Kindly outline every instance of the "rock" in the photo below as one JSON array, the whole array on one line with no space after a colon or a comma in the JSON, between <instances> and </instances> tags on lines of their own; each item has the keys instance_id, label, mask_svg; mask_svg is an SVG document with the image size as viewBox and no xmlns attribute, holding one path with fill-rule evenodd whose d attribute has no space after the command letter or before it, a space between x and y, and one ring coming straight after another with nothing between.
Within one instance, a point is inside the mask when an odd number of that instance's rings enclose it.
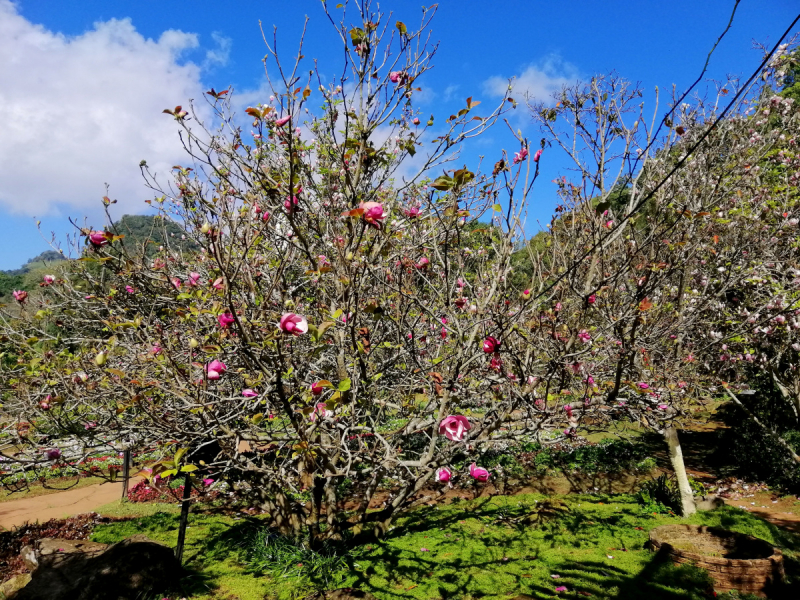
<instances>
[{"instance_id":1,"label":"rock","mask_svg":"<svg viewBox=\"0 0 800 600\"><path fill-rule=\"evenodd\" d=\"M74 551L67 551L67 545L46 545L48 550L55 550L48 554L39 554L39 567L33 573L29 584L12 596L13 600L135 600L166 589L180 578L181 568L171 549L140 536L135 539L128 539L103 549L101 545L88 542L75 542ZM77 544L85 544L85 552L78 549Z\"/></svg>"},{"instance_id":2,"label":"rock","mask_svg":"<svg viewBox=\"0 0 800 600\"><path fill-rule=\"evenodd\" d=\"M16 592L26 586L31 580L31 573L22 573L6 581L0 585L0 600L5 600L11 597Z\"/></svg>"},{"instance_id":3,"label":"rock","mask_svg":"<svg viewBox=\"0 0 800 600\"><path fill-rule=\"evenodd\" d=\"M83 540L71 540L55 538L42 538L32 546L24 546L20 553L22 560L31 571L35 570L43 561L50 565L61 560L64 555L77 553L90 554L96 555L102 553L109 545Z\"/></svg>"},{"instance_id":4,"label":"rock","mask_svg":"<svg viewBox=\"0 0 800 600\"><path fill-rule=\"evenodd\" d=\"M702 496L697 500L695 501L696 509L699 511L706 511L713 510L719 507L724 505L724 501L720 498L713 494L709 494L711 495Z\"/></svg>"}]
</instances>

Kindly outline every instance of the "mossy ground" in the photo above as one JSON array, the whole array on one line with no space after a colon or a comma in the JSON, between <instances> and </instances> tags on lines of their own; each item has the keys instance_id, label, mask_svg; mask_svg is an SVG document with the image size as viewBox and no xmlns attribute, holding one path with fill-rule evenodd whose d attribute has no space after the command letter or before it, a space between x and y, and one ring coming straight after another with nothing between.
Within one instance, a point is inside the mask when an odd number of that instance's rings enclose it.
<instances>
[{"instance_id":1,"label":"mossy ground","mask_svg":"<svg viewBox=\"0 0 800 600\"><path fill-rule=\"evenodd\" d=\"M509 599L523 594L538 598L573 598L671 600L711 598L709 581L705 573L690 567L677 568L659 561L645 546L650 528L680 521L678 517L644 513L630 496L566 496L559 498L532 495L502 496L422 508L400 519L384 540L356 548L347 559L348 566L335 576L335 587L357 586L381 599ZM186 562L191 574L184 579L182 595L195 599L260 600L264 598L294 599L302 597L323 583L299 566L284 577L273 577L250 570L245 563L245 540L254 528L264 526L262 520L205 513L192 514L187 537ZM693 516L688 522L720 526L766 539L784 550L791 585L785 598L800 598L794 581L800 538L782 530L745 511L726 507ZM139 532L173 546L177 538L177 507L169 505L145 505L135 520L98 526L92 539L111 543Z\"/></svg>"}]
</instances>

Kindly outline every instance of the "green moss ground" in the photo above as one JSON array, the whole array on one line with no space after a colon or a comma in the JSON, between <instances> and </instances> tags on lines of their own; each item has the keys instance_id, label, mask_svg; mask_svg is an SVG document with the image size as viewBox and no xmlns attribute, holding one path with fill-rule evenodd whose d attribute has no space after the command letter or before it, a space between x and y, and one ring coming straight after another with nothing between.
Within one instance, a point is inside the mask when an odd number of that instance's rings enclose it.
<instances>
[{"instance_id":1,"label":"green moss ground","mask_svg":"<svg viewBox=\"0 0 800 600\"><path fill-rule=\"evenodd\" d=\"M566 496L561 499L530 495L476 499L478 500L420 509L400 520L384 540L356 549L348 558L349 566L337 575L337 587L353 586L370 592L380 599L510 599L523 593L536 598L574 598L668 600L709 598L709 581L703 572L690 567L678 568L658 562L645 545L650 528L680 521L677 517L647 514L628 496ZM218 598L248 600L301 598L321 583L298 567L288 576L275 578L251 572L244 564L243 541L254 527L262 527L262 521L209 514L192 514L187 543L187 566L193 573L185 579L183 594L195 599ZM742 510L727 507L693 516L688 522L720 526L766 539L784 549L790 578L794 575L800 539ZM174 546L177 536L176 506L149 506L146 513L131 521L98 526L92 539L112 543L138 532ZM799 598L796 580L786 592L786 598ZM555 591L561 585L566 591Z\"/></svg>"}]
</instances>

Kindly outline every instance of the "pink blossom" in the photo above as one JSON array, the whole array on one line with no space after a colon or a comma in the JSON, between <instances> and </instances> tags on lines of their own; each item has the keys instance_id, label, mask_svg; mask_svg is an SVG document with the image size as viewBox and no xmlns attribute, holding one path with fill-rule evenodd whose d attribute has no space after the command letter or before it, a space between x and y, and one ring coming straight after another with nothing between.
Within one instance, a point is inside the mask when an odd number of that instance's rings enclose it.
<instances>
[{"instance_id":1,"label":"pink blossom","mask_svg":"<svg viewBox=\"0 0 800 600\"><path fill-rule=\"evenodd\" d=\"M232 324L235 322L235 318L230 311L226 311L226 312L219 315L218 318L219 325L224 329L228 328Z\"/></svg>"},{"instance_id":2,"label":"pink blossom","mask_svg":"<svg viewBox=\"0 0 800 600\"><path fill-rule=\"evenodd\" d=\"M213 484L215 480L211 478L204 478L202 481L203 485L205 486L209 486Z\"/></svg>"},{"instance_id":3,"label":"pink blossom","mask_svg":"<svg viewBox=\"0 0 800 600\"><path fill-rule=\"evenodd\" d=\"M258 397L259 393L254 390L250 388L247 388L242 390L242 396L247 398L251 398Z\"/></svg>"},{"instance_id":4,"label":"pink blossom","mask_svg":"<svg viewBox=\"0 0 800 600\"><path fill-rule=\"evenodd\" d=\"M84 427L86 431L93 429L97 427L97 423L92 421L91 421L84 424Z\"/></svg>"},{"instance_id":5,"label":"pink blossom","mask_svg":"<svg viewBox=\"0 0 800 600\"><path fill-rule=\"evenodd\" d=\"M224 281L223 277L220 277L216 279L211 284L214 289L221 290L224 288Z\"/></svg>"},{"instance_id":6,"label":"pink blossom","mask_svg":"<svg viewBox=\"0 0 800 600\"><path fill-rule=\"evenodd\" d=\"M285 116L283 117L274 121L275 126L277 127L281 127L285 125L290 122L291 118L290 114Z\"/></svg>"},{"instance_id":7,"label":"pink blossom","mask_svg":"<svg viewBox=\"0 0 800 600\"><path fill-rule=\"evenodd\" d=\"M645 390L650 388L649 384L648 384L644 382L640 382L636 384L640 389Z\"/></svg>"},{"instance_id":8,"label":"pink blossom","mask_svg":"<svg viewBox=\"0 0 800 600\"><path fill-rule=\"evenodd\" d=\"M416 218L420 216L421 212L419 207L410 207L412 208L404 209L403 213L409 218Z\"/></svg>"},{"instance_id":9,"label":"pink blossom","mask_svg":"<svg viewBox=\"0 0 800 600\"><path fill-rule=\"evenodd\" d=\"M591 294L588 298L587 300L588 304L593 305L596 301L596 296L595 294Z\"/></svg>"},{"instance_id":10,"label":"pink blossom","mask_svg":"<svg viewBox=\"0 0 800 600\"><path fill-rule=\"evenodd\" d=\"M429 264L430 262L428 258L423 256L416 265L417 270L418 269L422 269L426 268Z\"/></svg>"},{"instance_id":11,"label":"pink blossom","mask_svg":"<svg viewBox=\"0 0 800 600\"><path fill-rule=\"evenodd\" d=\"M559 593L568 591L566 586L559 586L555 588L555 591Z\"/></svg>"},{"instance_id":12,"label":"pink blossom","mask_svg":"<svg viewBox=\"0 0 800 600\"><path fill-rule=\"evenodd\" d=\"M90 242L94 247L98 248L106 245L110 242L105 231L93 231L89 234L88 238Z\"/></svg>"},{"instance_id":13,"label":"pink blossom","mask_svg":"<svg viewBox=\"0 0 800 600\"><path fill-rule=\"evenodd\" d=\"M529 153L527 149L528 148L522 148L520 151L515 153L513 161L513 164L517 164L525 160L527 157Z\"/></svg>"},{"instance_id":14,"label":"pink blossom","mask_svg":"<svg viewBox=\"0 0 800 600\"><path fill-rule=\"evenodd\" d=\"M157 355L161 353L162 352L162 348L158 345L154 345L151 349L150 351L153 355Z\"/></svg>"},{"instance_id":15,"label":"pink blossom","mask_svg":"<svg viewBox=\"0 0 800 600\"><path fill-rule=\"evenodd\" d=\"M16 301L20 303L20 304L24 303L28 296L28 294L26 291L14 290L12 293L12 295Z\"/></svg>"},{"instance_id":16,"label":"pink blossom","mask_svg":"<svg viewBox=\"0 0 800 600\"><path fill-rule=\"evenodd\" d=\"M324 402L319 402L321 403L317 403L314 409L309 416L311 421L315 421L318 416L323 419L327 416L329 412Z\"/></svg>"},{"instance_id":17,"label":"pink blossom","mask_svg":"<svg viewBox=\"0 0 800 600\"><path fill-rule=\"evenodd\" d=\"M126 285L125 289L128 294L133 294L135 291L133 287L129 285Z\"/></svg>"},{"instance_id":18,"label":"pink blossom","mask_svg":"<svg viewBox=\"0 0 800 600\"><path fill-rule=\"evenodd\" d=\"M435 477L436 480L445 483L450 481L452 477L452 472L449 468L445 467L441 467L436 470Z\"/></svg>"},{"instance_id":19,"label":"pink blossom","mask_svg":"<svg viewBox=\"0 0 800 600\"><path fill-rule=\"evenodd\" d=\"M582 329L578 334L578 336L581 341L585 343L589 343L591 339L591 335L586 331L588 330Z\"/></svg>"},{"instance_id":20,"label":"pink blossom","mask_svg":"<svg viewBox=\"0 0 800 600\"><path fill-rule=\"evenodd\" d=\"M45 451L45 456L50 460L56 460L60 458L61 456L61 452L60 450L56 448L52 448Z\"/></svg>"},{"instance_id":21,"label":"pink blossom","mask_svg":"<svg viewBox=\"0 0 800 600\"><path fill-rule=\"evenodd\" d=\"M534 155L532 161L533 159L534 163L538 163L542 154L543 150L541 149L539 149Z\"/></svg>"},{"instance_id":22,"label":"pink blossom","mask_svg":"<svg viewBox=\"0 0 800 600\"><path fill-rule=\"evenodd\" d=\"M227 369L226 365L220 361L216 359L206 365L205 369L209 380L218 380L224 374Z\"/></svg>"},{"instance_id":23,"label":"pink blossom","mask_svg":"<svg viewBox=\"0 0 800 600\"><path fill-rule=\"evenodd\" d=\"M485 354L489 354L494 353L499 351L501 344L501 342L492 336L488 336L484 339L482 347Z\"/></svg>"},{"instance_id":24,"label":"pink blossom","mask_svg":"<svg viewBox=\"0 0 800 600\"><path fill-rule=\"evenodd\" d=\"M50 285L54 283L56 279L54 275L49 275L49 274L43 276L43 282L45 286L46 286Z\"/></svg>"},{"instance_id":25,"label":"pink blossom","mask_svg":"<svg viewBox=\"0 0 800 600\"><path fill-rule=\"evenodd\" d=\"M305 317L292 313L286 313L280 318L279 327L283 332L297 336L307 333L308 329L308 324Z\"/></svg>"},{"instance_id":26,"label":"pink blossom","mask_svg":"<svg viewBox=\"0 0 800 600\"><path fill-rule=\"evenodd\" d=\"M462 288L465 286L465 281L460 277L459 277L456 282L457 287Z\"/></svg>"},{"instance_id":27,"label":"pink blossom","mask_svg":"<svg viewBox=\"0 0 800 600\"><path fill-rule=\"evenodd\" d=\"M658 409L664 411L662 410L667 410L669 406L666 404L659 404L658 407Z\"/></svg>"},{"instance_id":28,"label":"pink blossom","mask_svg":"<svg viewBox=\"0 0 800 600\"><path fill-rule=\"evenodd\" d=\"M314 382L316 383L312 384L310 388L311 392L314 396L318 396L322 394L324 388L321 382Z\"/></svg>"},{"instance_id":29,"label":"pink blossom","mask_svg":"<svg viewBox=\"0 0 800 600\"><path fill-rule=\"evenodd\" d=\"M478 481L483 482L487 482L490 476L489 471L483 468L476 465L476 463L471 463L469 470L471 476Z\"/></svg>"},{"instance_id":30,"label":"pink blossom","mask_svg":"<svg viewBox=\"0 0 800 600\"><path fill-rule=\"evenodd\" d=\"M404 72L400 71L391 71L389 77L391 82L396 83L403 83L406 77Z\"/></svg>"},{"instance_id":31,"label":"pink blossom","mask_svg":"<svg viewBox=\"0 0 800 600\"><path fill-rule=\"evenodd\" d=\"M451 415L444 418L439 425L439 433L444 434L447 439L458 442L462 441L464 434L472 428L466 416L459 415Z\"/></svg>"},{"instance_id":32,"label":"pink blossom","mask_svg":"<svg viewBox=\"0 0 800 600\"><path fill-rule=\"evenodd\" d=\"M189 275L188 282L187 280L188 285L193 287L199 285L199 281L201 276L199 273L195 272L191 272Z\"/></svg>"},{"instance_id":33,"label":"pink blossom","mask_svg":"<svg viewBox=\"0 0 800 600\"><path fill-rule=\"evenodd\" d=\"M365 222L375 227L379 227L382 220L385 219L384 209L383 205L377 202L362 202L358 207L364 210L362 217Z\"/></svg>"},{"instance_id":34,"label":"pink blossom","mask_svg":"<svg viewBox=\"0 0 800 600\"><path fill-rule=\"evenodd\" d=\"M178 291L181 287L182 283L180 279L176 277L175 277L171 279L172 286L173 285Z\"/></svg>"},{"instance_id":35,"label":"pink blossom","mask_svg":"<svg viewBox=\"0 0 800 600\"><path fill-rule=\"evenodd\" d=\"M447 335L447 331L445 327L442 327L440 333L441 340L442 339L446 339Z\"/></svg>"},{"instance_id":36,"label":"pink blossom","mask_svg":"<svg viewBox=\"0 0 800 600\"><path fill-rule=\"evenodd\" d=\"M286 210L289 214L294 214L300 210L298 198L295 196L290 197L292 198L287 198L284 202L284 206Z\"/></svg>"}]
</instances>

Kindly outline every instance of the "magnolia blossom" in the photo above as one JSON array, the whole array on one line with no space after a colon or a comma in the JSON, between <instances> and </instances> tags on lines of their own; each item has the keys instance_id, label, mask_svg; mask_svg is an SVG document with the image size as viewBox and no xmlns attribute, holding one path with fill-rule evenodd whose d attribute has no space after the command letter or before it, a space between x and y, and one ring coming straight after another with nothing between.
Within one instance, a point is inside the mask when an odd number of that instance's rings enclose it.
<instances>
[{"instance_id":1,"label":"magnolia blossom","mask_svg":"<svg viewBox=\"0 0 800 600\"><path fill-rule=\"evenodd\" d=\"M45 451L45 455L47 459L52 460L56 460L60 458L61 456L61 452L60 450L56 448L52 448Z\"/></svg>"},{"instance_id":2,"label":"magnolia blossom","mask_svg":"<svg viewBox=\"0 0 800 600\"><path fill-rule=\"evenodd\" d=\"M227 369L226 365L220 361L216 359L206 365L205 369L209 380L218 380L224 374Z\"/></svg>"},{"instance_id":3,"label":"magnolia blossom","mask_svg":"<svg viewBox=\"0 0 800 600\"><path fill-rule=\"evenodd\" d=\"M423 269L427 267L430 263L430 262L428 258L423 256L416 265L417 270L418 269Z\"/></svg>"},{"instance_id":4,"label":"magnolia blossom","mask_svg":"<svg viewBox=\"0 0 800 600\"><path fill-rule=\"evenodd\" d=\"M436 470L435 477L436 480L445 483L450 481L452 477L452 472L449 468L445 467L441 467Z\"/></svg>"},{"instance_id":5,"label":"magnolia blossom","mask_svg":"<svg viewBox=\"0 0 800 600\"><path fill-rule=\"evenodd\" d=\"M596 296L595 294L591 294L588 298L587 300L588 304L593 305L596 301Z\"/></svg>"},{"instance_id":6,"label":"magnolia blossom","mask_svg":"<svg viewBox=\"0 0 800 600\"><path fill-rule=\"evenodd\" d=\"M49 275L49 274L43 276L43 281L44 285L50 285L55 282L55 278L56 279L54 275Z\"/></svg>"},{"instance_id":7,"label":"magnolia blossom","mask_svg":"<svg viewBox=\"0 0 800 600\"><path fill-rule=\"evenodd\" d=\"M227 311L219 315L218 318L219 325L224 329L228 328L232 324L235 322L235 319L231 312Z\"/></svg>"},{"instance_id":8,"label":"magnolia blossom","mask_svg":"<svg viewBox=\"0 0 800 600\"><path fill-rule=\"evenodd\" d=\"M318 402L309 416L311 421L315 421L317 416L323 419L328 415L330 411L328 411L325 402L320 402L319 404Z\"/></svg>"},{"instance_id":9,"label":"magnolia blossom","mask_svg":"<svg viewBox=\"0 0 800 600\"><path fill-rule=\"evenodd\" d=\"M650 388L649 384L648 384L644 382L640 382L636 384L640 389L645 390Z\"/></svg>"},{"instance_id":10,"label":"magnolia blossom","mask_svg":"<svg viewBox=\"0 0 800 600\"><path fill-rule=\"evenodd\" d=\"M525 160L527 157L529 153L527 149L528 148L522 148L520 151L515 153L513 163L517 164Z\"/></svg>"},{"instance_id":11,"label":"magnolia blossom","mask_svg":"<svg viewBox=\"0 0 800 600\"><path fill-rule=\"evenodd\" d=\"M253 398L258 396L260 394L254 390L250 388L247 388L242 390L242 396L248 398Z\"/></svg>"},{"instance_id":12,"label":"magnolia blossom","mask_svg":"<svg viewBox=\"0 0 800 600\"><path fill-rule=\"evenodd\" d=\"M588 330L582 329L578 334L578 336L581 341L585 343L589 343L591 339L591 335L586 331Z\"/></svg>"},{"instance_id":13,"label":"magnolia blossom","mask_svg":"<svg viewBox=\"0 0 800 600\"><path fill-rule=\"evenodd\" d=\"M188 285L193 287L199 285L199 281L201 276L200 273L195 272L191 272L187 281Z\"/></svg>"},{"instance_id":14,"label":"magnolia blossom","mask_svg":"<svg viewBox=\"0 0 800 600\"><path fill-rule=\"evenodd\" d=\"M487 482L490 476L489 471L483 468L476 465L476 463L471 463L469 470L471 476L478 481L483 482Z\"/></svg>"},{"instance_id":15,"label":"magnolia blossom","mask_svg":"<svg viewBox=\"0 0 800 600\"><path fill-rule=\"evenodd\" d=\"M539 149L534 155L532 161L533 159L534 163L538 163L542 154L542 149Z\"/></svg>"},{"instance_id":16,"label":"magnolia blossom","mask_svg":"<svg viewBox=\"0 0 800 600\"><path fill-rule=\"evenodd\" d=\"M400 71L391 71L389 77L391 82L396 83L400 83L402 84L405 80L406 76L404 72Z\"/></svg>"},{"instance_id":17,"label":"magnolia blossom","mask_svg":"<svg viewBox=\"0 0 800 600\"><path fill-rule=\"evenodd\" d=\"M135 291L133 287L129 285L126 285L125 289L128 294L133 294Z\"/></svg>"},{"instance_id":18,"label":"magnolia blossom","mask_svg":"<svg viewBox=\"0 0 800 600\"><path fill-rule=\"evenodd\" d=\"M106 245L110 242L105 231L93 231L89 234L88 238L91 244L96 247L101 247Z\"/></svg>"},{"instance_id":19,"label":"magnolia blossom","mask_svg":"<svg viewBox=\"0 0 800 600\"><path fill-rule=\"evenodd\" d=\"M501 342L492 336L487 336L484 340L482 345L484 353L489 354L499 351L500 345L501 347Z\"/></svg>"},{"instance_id":20,"label":"magnolia blossom","mask_svg":"<svg viewBox=\"0 0 800 600\"><path fill-rule=\"evenodd\" d=\"M220 277L216 279L211 284L214 289L221 290L224 288L224 281L222 277Z\"/></svg>"},{"instance_id":21,"label":"magnolia blossom","mask_svg":"<svg viewBox=\"0 0 800 600\"><path fill-rule=\"evenodd\" d=\"M26 291L14 290L12 293L12 295L16 301L20 303L20 304L24 303L28 296L28 294Z\"/></svg>"},{"instance_id":22,"label":"magnolia blossom","mask_svg":"<svg viewBox=\"0 0 800 600\"><path fill-rule=\"evenodd\" d=\"M466 416L459 415L451 415L444 418L439 425L439 433L444 434L447 439L458 442L462 441L464 434L472 428Z\"/></svg>"},{"instance_id":23,"label":"magnolia blossom","mask_svg":"<svg viewBox=\"0 0 800 600\"><path fill-rule=\"evenodd\" d=\"M403 213L409 218L416 218L420 216L421 212L420 208L415 206L407 209L404 209Z\"/></svg>"},{"instance_id":24,"label":"magnolia blossom","mask_svg":"<svg viewBox=\"0 0 800 600\"><path fill-rule=\"evenodd\" d=\"M290 114L285 116L283 117L274 121L275 126L277 127L281 127L285 125L290 122L291 118Z\"/></svg>"},{"instance_id":25,"label":"magnolia blossom","mask_svg":"<svg viewBox=\"0 0 800 600\"><path fill-rule=\"evenodd\" d=\"M323 386L321 382L315 382L315 383L311 385L310 389L312 394L316 396L321 395L323 391Z\"/></svg>"},{"instance_id":26,"label":"magnolia blossom","mask_svg":"<svg viewBox=\"0 0 800 600\"><path fill-rule=\"evenodd\" d=\"M209 486L213 484L215 480L211 478L204 478L202 481L203 485L205 486Z\"/></svg>"},{"instance_id":27,"label":"magnolia blossom","mask_svg":"<svg viewBox=\"0 0 800 600\"><path fill-rule=\"evenodd\" d=\"M384 209L383 205L377 202L361 202L359 208L364 210L362 217L364 221L373 226L378 227L383 219L385 219Z\"/></svg>"},{"instance_id":28,"label":"magnolia blossom","mask_svg":"<svg viewBox=\"0 0 800 600\"><path fill-rule=\"evenodd\" d=\"M280 318L279 327L283 332L297 336L307 333L308 329L308 324L305 317L292 313L286 313Z\"/></svg>"},{"instance_id":29,"label":"magnolia blossom","mask_svg":"<svg viewBox=\"0 0 800 600\"><path fill-rule=\"evenodd\" d=\"M171 279L171 282L174 287L179 290L181 287L182 283L180 279L176 277L175 277Z\"/></svg>"}]
</instances>

